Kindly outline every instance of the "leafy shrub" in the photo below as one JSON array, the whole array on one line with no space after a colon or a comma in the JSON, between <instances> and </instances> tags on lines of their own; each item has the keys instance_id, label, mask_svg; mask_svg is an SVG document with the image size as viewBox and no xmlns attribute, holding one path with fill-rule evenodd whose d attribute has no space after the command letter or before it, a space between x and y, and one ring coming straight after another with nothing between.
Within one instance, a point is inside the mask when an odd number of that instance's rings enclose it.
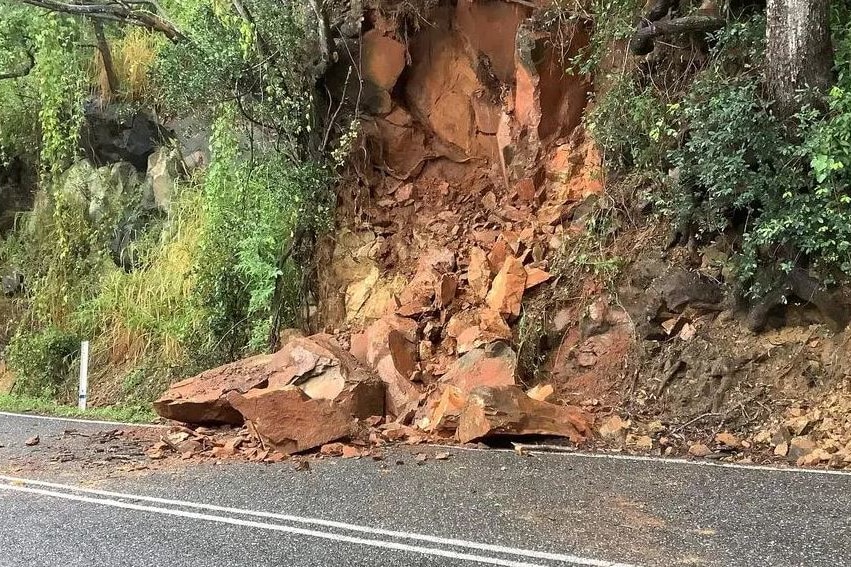
<instances>
[{"instance_id":1,"label":"leafy shrub","mask_svg":"<svg viewBox=\"0 0 851 567\"><path fill-rule=\"evenodd\" d=\"M6 350L7 364L16 377L15 387L17 393L28 396L43 397L52 397L58 394L63 383L73 372L73 362L79 351L79 341L76 337L53 327L49 327L43 330L26 334L20 332L14 336Z\"/></svg>"},{"instance_id":2,"label":"leafy shrub","mask_svg":"<svg viewBox=\"0 0 851 567\"><path fill-rule=\"evenodd\" d=\"M226 113L218 121L214 141L215 159L209 170L204 187L204 208L207 222L200 245L198 264L198 297L210 318L210 327L229 356L236 356L246 349L261 350L267 346L276 315L291 325L296 323L302 287L299 265L295 261L298 251L291 248L299 244L296 232L311 231L327 227L334 196L328 188L328 172L315 163L294 164L279 154L271 152L256 156L254 164L242 157L233 128L233 114Z\"/></svg>"},{"instance_id":3,"label":"leafy shrub","mask_svg":"<svg viewBox=\"0 0 851 567\"><path fill-rule=\"evenodd\" d=\"M619 172L630 170L648 172L663 169L666 158L666 150L676 139L677 131L673 129L669 116L670 110L662 99L655 94L650 87L641 88L637 82L628 77L615 82L609 90L596 103L586 119L586 126L603 153L605 165L610 171Z\"/></svg>"},{"instance_id":4,"label":"leafy shrub","mask_svg":"<svg viewBox=\"0 0 851 567\"><path fill-rule=\"evenodd\" d=\"M657 200L663 210L675 218L681 226L691 225L697 233L708 237L732 227L742 233L742 244L738 261L738 277L744 281L761 280L766 271L773 272L777 266L788 272L796 263L809 259L827 277L834 268L851 275L851 225L848 220L851 210L845 164L851 165L851 138L848 134L851 116L845 94L836 89L831 98L832 114L825 118L815 111L806 108L798 117L796 132L793 136L771 113L769 104L759 99L757 82L709 75L695 84L689 97L683 104L682 119L688 127L688 140L670 154L679 171L678 181L671 192Z\"/></svg>"}]
</instances>

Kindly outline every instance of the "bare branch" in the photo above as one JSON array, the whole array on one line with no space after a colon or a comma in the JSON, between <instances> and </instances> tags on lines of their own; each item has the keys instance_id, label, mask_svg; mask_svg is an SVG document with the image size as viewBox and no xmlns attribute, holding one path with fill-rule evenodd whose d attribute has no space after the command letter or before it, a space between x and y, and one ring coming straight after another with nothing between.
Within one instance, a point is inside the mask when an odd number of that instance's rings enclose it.
<instances>
[{"instance_id":1,"label":"bare branch","mask_svg":"<svg viewBox=\"0 0 851 567\"><path fill-rule=\"evenodd\" d=\"M643 55L653 49L651 40L660 36L699 32L710 32L724 27L726 22L723 18L714 16L695 15L686 16L665 21L652 22L636 31L632 38L631 47L632 52L637 55Z\"/></svg>"},{"instance_id":2,"label":"bare branch","mask_svg":"<svg viewBox=\"0 0 851 567\"><path fill-rule=\"evenodd\" d=\"M138 6L156 6L153 2L148 1L132 0L107 4L94 2L89 0L78 3L69 3L52 0L18 0L18 2L41 8L50 11L102 20L115 21L144 28L162 33L173 42L179 42L187 39L171 22L151 11Z\"/></svg>"}]
</instances>

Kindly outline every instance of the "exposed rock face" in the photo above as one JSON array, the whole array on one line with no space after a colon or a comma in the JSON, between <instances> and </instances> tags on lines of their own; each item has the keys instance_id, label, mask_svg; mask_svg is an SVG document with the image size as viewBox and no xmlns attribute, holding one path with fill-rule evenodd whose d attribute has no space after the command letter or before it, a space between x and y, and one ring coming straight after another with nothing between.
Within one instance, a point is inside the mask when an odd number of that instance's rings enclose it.
<instances>
[{"instance_id":1,"label":"exposed rock face","mask_svg":"<svg viewBox=\"0 0 851 567\"><path fill-rule=\"evenodd\" d=\"M125 201L132 193L138 189L142 181L141 177L131 164L126 162L117 162L97 168L90 160L83 159L77 162L63 172L58 184L57 190L77 203L86 210L90 219L98 220L104 216L107 211L117 211L122 209Z\"/></svg>"},{"instance_id":2,"label":"exposed rock face","mask_svg":"<svg viewBox=\"0 0 851 567\"><path fill-rule=\"evenodd\" d=\"M99 166L117 162L129 162L140 172L146 171L149 157L163 141L173 135L147 114L124 105L116 104L104 105L97 100L85 104L85 120L80 140L83 151L89 160Z\"/></svg>"},{"instance_id":3,"label":"exposed rock face","mask_svg":"<svg viewBox=\"0 0 851 567\"><path fill-rule=\"evenodd\" d=\"M256 356L219 367L173 385L153 406L158 414L166 418L191 423L218 423L241 424L245 417L231 405L231 394L246 394L256 389L280 390L294 385L310 399L330 401L351 417L363 418L384 413L384 392L382 384L373 374L362 367L352 355L345 351L328 335L315 335L308 338L294 338L275 354Z\"/></svg>"},{"instance_id":4,"label":"exposed rock face","mask_svg":"<svg viewBox=\"0 0 851 567\"><path fill-rule=\"evenodd\" d=\"M388 95L389 106L362 123L366 162L357 166L363 182L351 195L342 195L341 211L348 207L364 221L357 229L344 227L331 247L328 266L322 277L322 323L336 328L345 323L359 328L391 312L420 321L433 321L440 327L460 312L485 308L501 314L508 324L519 315L524 296L550 279L549 258L583 198L601 191L598 154L577 128L591 86L584 78L566 73L563 56L570 57L589 40L581 28L558 30L558 38L572 38L553 50L556 30L537 29L533 8L520 2L440 2L424 16L430 23L411 34L396 29L392 19L376 10L366 13L371 26L363 39L363 73L368 82ZM453 357L497 339L511 340L510 327L472 323L460 334L433 333L420 348L423 375L443 375Z\"/></svg>"},{"instance_id":5,"label":"exposed rock face","mask_svg":"<svg viewBox=\"0 0 851 567\"><path fill-rule=\"evenodd\" d=\"M473 390L460 416L457 434L459 440L464 443L496 435L520 436L525 435L541 435L565 437L576 443L582 442L591 432L591 417L577 407L561 406L533 399L516 386L504 386L502 387L483 387Z\"/></svg>"},{"instance_id":6,"label":"exposed rock face","mask_svg":"<svg viewBox=\"0 0 851 567\"><path fill-rule=\"evenodd\" d=\"M443 435L453 434L475 388L516 388L518 358L511 346L517 337L513 328L526 300L542 290L549 279L553 255L582 212L582 200L601 191L599 155L578 127L590 85L584 78L565 73L566 61L589 39L584 29L538 29L532 6L517 2L435 2L420 29L397 29L394 19L377 9L366 12L367 32L362 36L360 70L365 83L358 96L367 115L361 124L363 151L356 154L358 182L343 187L338 210L343 224L320 254L320 326L353 330L351 352L386 388L384 414L404 424L413 416L418 427ZM303 371L297 362L265 361L261 372L278 374L247 388L230 386L229 398L271 443L293 451L343 433L345 419L318 400L340 402L339 376L346 364L326 366L324 359L342 360L342 356L320 357L312 346ZM560 432L557 413L545 402L528 398L522 411L544 411L536 430ZM289 426L290 419L309 421L308 415L327 415L329 428L309 431L309 442ZM263 413L278 411L274 424L262 419ZM511 420L488 429L510 429ZM552 47L559 37L572 38L565 44ZM533 395L546 398L550 390L536 390ZM297 385L307 398L291 388Z\"/></svg>"}]
</instances>

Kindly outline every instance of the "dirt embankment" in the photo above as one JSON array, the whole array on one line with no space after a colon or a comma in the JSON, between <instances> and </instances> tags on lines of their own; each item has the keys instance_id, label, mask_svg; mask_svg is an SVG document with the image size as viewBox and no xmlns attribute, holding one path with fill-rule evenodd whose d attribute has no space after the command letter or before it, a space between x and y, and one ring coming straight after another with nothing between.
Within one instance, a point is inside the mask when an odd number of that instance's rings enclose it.
<instances>
[{"instance_id":1,"label":"dirt embankment","mask_svg":"<svg viewBox=\"0 0 851 567\"><path fill-rule=\"evenodd\" d=\"M848 387L848 332L837 333L824 323L824 314L798 296L766 312L766 330L754 334L729 294L723 266L730 253L720 242L693 249L665 246L665 227L642 217L640 206L608 191L598 154L581 123L593 85L586 77L566 73L568 59L588 43L588 32L579 25L549 22L524 2L443 2L424 16L428 23L392 18L392 11L367 11L361 52L362 99L369 112L340 197L337 232L321 249L317 304L322 330L385 383L387 423L406 424L430 435L459 435L467 440L498 434L548 433L514 425L503 431L495 416L512 415L527 424L555 411L511 397L517 385L529 391L529 398L574 406L578 430L593 422L593 434L575 435L601 447L649 453L843 467L851 465L851 392ZM253 398L276 396L303 409L334 397L313 396L304 385L327 372L327 364L304 367L290 359L282 366L266 366L271 375L287 368L280 392L268 392L272 379L257 382L238 395ZM602 212L617 221L609 238L588 244L586 222ZM167 404L198 393L191 382L188 390L165 396ZM465 436L460 422L486 430L485 435ZM210 404L228 400L228 386L210 398Z\"/></svg>"}]
</instances>

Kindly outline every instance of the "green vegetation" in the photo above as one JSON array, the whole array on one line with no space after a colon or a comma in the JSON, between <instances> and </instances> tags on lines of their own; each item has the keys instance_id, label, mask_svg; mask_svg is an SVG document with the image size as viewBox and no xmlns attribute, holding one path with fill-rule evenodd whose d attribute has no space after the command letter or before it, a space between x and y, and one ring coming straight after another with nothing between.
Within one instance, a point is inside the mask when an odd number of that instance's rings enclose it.
<instances>
[{"instance_id":1,"label":"green vegetation","mask_svg":"<svg viewBox=\"0 0 851 567\"><path fill-rule=\"evenodd\" d=\"M83 412L74 406L61 405L49 399L4 394L0 394L0 411L4 411L16 413L30 413L63 417L70 417L105 420L126 423L150 423L158 417L151 410L149 404L134 406L123 405L91 408Z\"/></svg>"},{"instance_id":2,"label":"green vegetation","mask_svg":"<svg viewBox=\"0 0 851 567\"><path fill-rule=\"evenodd\" d=\"M0 244L0 268L15 268L26 274L25 319L20 321L3 358L16 378L14 396L1 403L32 405L43 398L71 402L80 339L91 339L91 386L99 399L136 406L155 398L169 382L207 366L273 348L280 327L303 325L316 235L329 228L335 199L331 186L341 145L351 138L349 108L330 116L324 91L319 93L315 83L324 63L316 57L320 25L308 4L257 0L223 3L216 0L165 1L161 8L181 35L47 11L9 0L0 0L0 81L0 167L20 158L37 170L40 181L36 207ZM115 169L71 166L82 157L78 142L86 104L117 104L131 115L139 109L155 111L161 119L177 117L215 125L210 140L212 163L176 184L166 211L150 209L142 180ZM116 262L115 239L122 229L133 235L133 243L120 254L132 267ZM109 51L98 48L98 25L103 28Z\"/></svg>"},{"instance_id":3,"label":"green vegetation","mask_svg":"<svg viewBox=\"0 0 851 567\"><path fill-rule=\"evenodd\" d=\"M805 102L811 99L801 93L800 111L790 118L777 117L765 85L765 54L766 18L754 9L728 15L727 27L709 36L705 45L692 41L635 66L632 71L601 72L598 81L605 85L586 123L603 151L611 186L627 184L643 193L656 213L671 220L675 228L696 244L708 244L722 234L732 243L734 271L739 284L753 296L762 296L784 272L803 265L827 282L851 275L851 195L848 191L851 141L851 79L848 72L851 18L847 8L836 7L833 12L836 83L824 106L818 108ZM635 6L602 2L593 21L602 38L618 39L626 22L634 22ZM581 55L579 61L589 68L606 69L599 48ZM706 54L684 62L677 49L701 50Z\"/></svg>"}]
</instances>

